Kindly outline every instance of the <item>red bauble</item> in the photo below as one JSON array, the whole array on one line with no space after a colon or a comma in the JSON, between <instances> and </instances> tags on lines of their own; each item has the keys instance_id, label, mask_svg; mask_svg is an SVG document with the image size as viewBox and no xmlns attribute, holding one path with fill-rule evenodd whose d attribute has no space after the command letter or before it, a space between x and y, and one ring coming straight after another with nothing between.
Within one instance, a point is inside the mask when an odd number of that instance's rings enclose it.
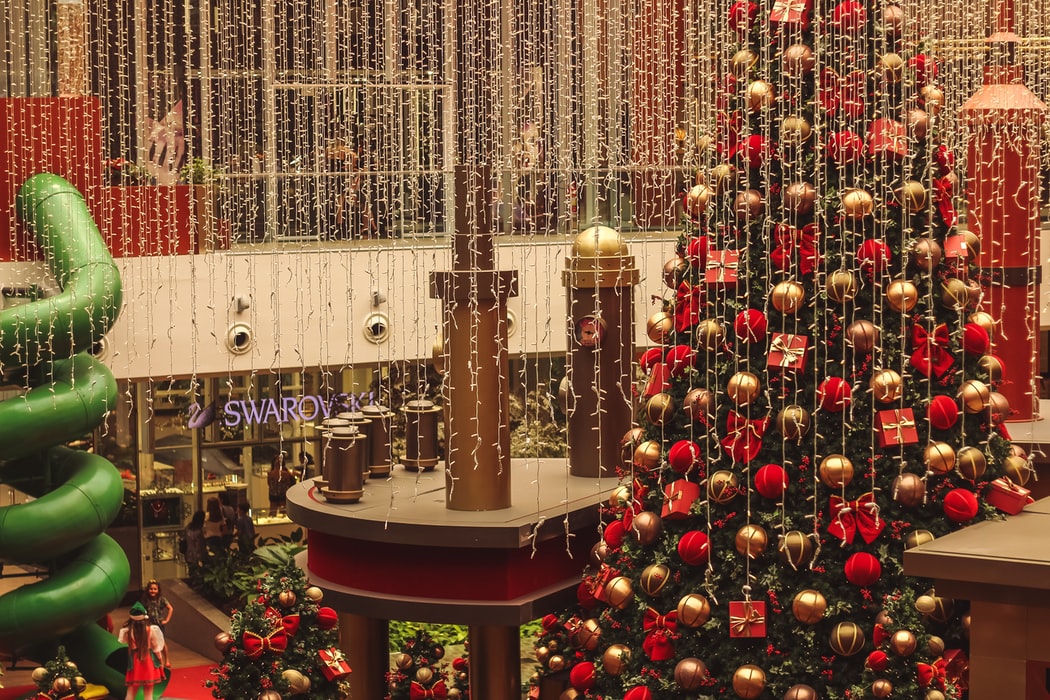
<instances>
[{"instance_id":1,"label":"red bauble","mask_svg":"<svg viewBox=\"0 0 1050 700\"><path fill-rule=\"evenodd\" d=\"M686 258L693 267L705 267L710 246L710 240L705 236L697 236L692 238L688 241L686 249Z\"/></svg>"},{"instance_id":2,"label":"red bauble","mask_svg":"<svg viewBox=\"0 0 1050 700\"><path fill-rule=\"evenodd\" d=\"M986 354L990 348L990 338L986 329L975 323L970 322L964 325L962 345L963 349L966 354L978 356Z\"/></svg>"},{"instance_id":3,"label":"red bauble","mask_svg":"<svg viewBox=\"0 0 1050 700\"><path fill-rule=\"evenodd\" d=\"M622 546L626 533L626 528L625 523L621 520L615 520L607 525L604 532L603 537L608 546L614 549L618 549Z\"/></svg>"},{"instance_id":4,"label":"red bauble","mask_svg":"<svg viewBox=\"0 0 1050 700\"><path fill-rule=\"evenodd\" d=\"M845 0L834 7L831 14L831 23L840 31L844 33L854 34L862 30L866 22L866 11L864 5L856 0Z\"/></svg>"},{"instance_id":5,"label":"red bauble","mask_svg":"<svg viewBox=\"0 0 1050 700\"><path fill-rule=\"evenodd\" d=\"M947 493L944 498L943 507L946 517L956 523L965 523L971 520L978 514L978 503L974 493L964 488L955 488Z\"/></svg>"},{"instance_id":6,"label":"red bauble","mask_svg":"<svg viewBox=\"0 0 1050 700\"><path fill-rule=\"evenodd\" d=\"M693 365L694 357L694 351L689 345L676 345L668 350L665 359L670 368L671 375L677 377L682 376Z\"/></svg>"},{"instance_id":7,"label":"red bauble","mask_svg":"<svg viewBox=\"0 0 1050 700\"><path fill-rule=\"evenodd\" d=\"M781 497L787 487L787 474L783 467L777 464L767 464L759 469L756 473L755 478L755 488L757 492L765 498L776 499Z\"/></svg>"},{"instance_id":8,"label":"red bauble","mask_svg":"<svg viewBox=\"0 0 1050 700\"><path fill-rule=\"evenodd\" d=\"M702 453L701 448L697 443L687 440L680 440L672 445L668 452L668 462L672 469L681 474L686 474L693 470L702 466L703 462L701 458Z\"/></svg>"},{"instance_id":9,"label":"red bauble","mask_svg":"<svg viewBox=\"0 0 1050 700\"><path fill-rule=\"evenodd\" d=\"M635 686L628 690L624 696L624 700L652 700L652 693L646 686Z\"/></svg>"},{"instance_id":10,"label":"red bauble","mask_svg":"<svg viewBox=\"0 0 1050 700\"><path fill-rule=\"evenodd\" d=\"M757 134L751 134L737 146L735 155L739 156L751 169L760 169L769 155L771 151L768 139L761 135Z\"/></svg>"},{"instance_id":11,"label":"red bauble","mask_svg":"<svg viewBox=\"0 0 1050 700\"><path fill-rule=\"evenodd\" d=\"M594 672L594 664L590 661L584 661L577 664L571 669L569 677L571 685L579 692L584 692L593 687L595 683Z\"/></svg>"},{"instance_id":12,"label":"red bauble","mask_svg":"<svg viewBox=\"0 0 1050 700\"><path fill-rule=\"evenodd\" d=\"M651 371L652 367L658 363L662 362L664 354L663 348L650 348L643 352L639 359L639 365L643 371L647 373Z\"/></svg>"},{"instance_id":13,"label":"red bauble","mask_svg":"<svg viewBox=\"0 0 1050 700\"><path fill-rule=\"evenodd\" d=\"M731 7L729 13L729 28L733 31L742 36L747 34L758 15L758 6L755 2L751 2L747 0L738 0Z\"/></svg>"},{"instance_id":14,"label":"red bauble","mask_svg":"<svg viewBox=\"0 0 1050 700\"><path fill-rule=\"evenodd\" d=\"M952 428L958 420L959 416L959 407L956 401L952 397L945 395L937 395L931 401L927 413L929 419L932 426L938 429L945 430Z\"/></svg>"},{"instance_id":15,"label":"red bauble","mask_svg":"<svg viewBox=\"0 0 1050 700\"><path fill-rule=\"evenodd\" d=\"M875 672L880 672L889 667L889 657L884 651L876 650L869 654L864 664L871 670Z\"/></svg>"},{"instance_id":16,"label":"red bauble","mask_svg":"<svg viewBox=\"0 0 1050 700\"><path fill-rule=\"evenodd\" d=\"M924 54L919 54L909 59L908 64L915 71L917 84L921 86L931 83L936 77L938 73L938 66L935 60L931 56Z\"/></svg>"},{"instance_id":17,"label":"red bauble","mask_svg":"<svg viewBox=\"0 0 1050 700\"><path fill-rule=\"evenodd\" d=\"M875 556L867 552L857 552L850 556L845 563L844 569L847 580L855 585L862 587L868 587L875 583L881 575L881 565Z\"/></svg>"},{"instance_id":18,"label":"red bauble","mask_svg":"<svg viewBox=\"0 0 1050 700\"><path fill-rule=\"evenodd\" d=\"M336 611L329 607L320 607L317 612L317 623L319 628L323 630L330 630L335 628L338 623L338 615Z\"/></svg>"},{"instance_id":19,"label":"red bauble","mask_svg":"<svg viewBox=\"0 0 1050 700\"><path fill-rule=\"evenodd\" d=\"M710 545L708 536L703 532L694 530L683 533L678 542L677 549L680 558L687 564L695 566L703 565L708 562L710 551Z\"/></svg>"},{"instance_id":20,"label":"red bauble","mask_svg":"<svg viewBox=\"0 0 1050 700\"><path fill-rule=\"evenodd\" d=\"M839 164L844 164L857 162L863 157L865 145L862 137L855 132L848 130L832 133L827 142L827 152L830 159Z\"/></svg>"},{"instance_id":21,"label":"red bauble","mask_svg":"<svg viewBox=\"0 0 1050 700\"><path fill-rule=\"evenodd\" d=\"M764 313L756 309L746 309L738 314L734 322L734 331L738 341L745 344L764 342L767 336L768 322Z\"/></svg>"},{"instance_id":22,"label":"red bauble","mask_svg":"<svg viewBox=\"0 0 1050 700\"><path fill-rule=\"evenodd\" d=\"M829 377L818 386L817 393L818 400L822 409L834 413L843 412L851 403L851 387L849 383L840 377Z\"/></svg>"},{"instance_id":23,"label":"red bauble","mask_svg":"<svg viewBox=\"0 0 1050 700\"><path fill-rule=\"evenodd\" d=\"M857 253L857 258L865 272L871 274L879 274L886 268L890 261L891 257L891 253L887 244L881 240L873 239L867 239L860 246Z\"/></svg>"},{"instance_id":24,"label":"red bauble","mask_svg":"<svg viewBox=\"0 0 1050 700\"><path fill-rule=\"evenodd\" d=\"M940 168L940 177L946 175L954 169L955 163L955 157L954 152L950 150L947 146L942 144L937 149L934 154L937 163Z\"/></svg>"}]
</instances>

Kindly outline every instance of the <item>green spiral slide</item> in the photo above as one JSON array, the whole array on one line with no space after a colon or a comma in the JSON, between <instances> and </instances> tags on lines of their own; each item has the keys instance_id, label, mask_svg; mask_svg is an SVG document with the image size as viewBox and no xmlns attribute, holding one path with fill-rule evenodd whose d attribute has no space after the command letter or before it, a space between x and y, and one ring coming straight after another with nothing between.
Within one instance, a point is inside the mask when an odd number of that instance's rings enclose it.
<instances>
[{"instance_id":1,"label":"green spiral slide","mask_svg":"<svg viewBox=\"0 0 1050 700\"><path fill-rule=\"evenodd\" d=\"M0 483L10 484L35 498L31 502L0 508L0 563L37 564L50 570L49 577L0 596L0 649L30 654L62 644L88 680L115 689L123 687L126 650L95 621L120 604L129 584L130 567L121 547L103 532L120 510L124 489L117 469L101 456L60 446L95 429L115 403L117 388L112 373L89 353L113 324L121 308L122 291L119 272L79 192L59 176L40 174L29 179L17 194L18 215L30 225L61 293L0 311L0 377L5 385L16 383L29 389L0 403Z\"/></svg>"}]
</instances>

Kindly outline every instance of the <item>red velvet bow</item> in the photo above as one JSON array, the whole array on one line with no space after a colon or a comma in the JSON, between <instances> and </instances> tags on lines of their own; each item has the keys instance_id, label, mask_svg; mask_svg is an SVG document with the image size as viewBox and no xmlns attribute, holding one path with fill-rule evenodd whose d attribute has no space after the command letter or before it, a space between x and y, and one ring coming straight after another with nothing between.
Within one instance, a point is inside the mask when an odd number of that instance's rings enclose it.
<instances>
[{"instance_id":1,"label":"red velvet bow","mask_svg":"<svg viewBox=\"0 0 1050 700\"><path fill-rule=\"evenodd\" d=\"M957 213L955 209L953 196L954 184L949 176L934 179L935 193L935 199L945 224L948 228L956 226L958 220Z\"/></svg>"},{"instance_id":2,"label":"red velvet bow","mask_svg":"<svg viewBox=\"0 0 1050 700\"><path fill-rule=\"evenodd\" d=\"M778 247L773 250L770 257L773 263L782 271L786 271L791 267L793 252L797 249L799 257L798 266L799 272L804 275L812 274L820 259L816 250L815 241L818 230L816 224L810 223L798 230L785 222L776 226L774 236Z\"/></svg>"},{"instance_id":3,"label":"red velvet bow","mask_svg":"<svg viewBox=\"0 0 1050 700\"><path fill-rule=\"evenodd\" d=\"M701 309L704 303L704 289L699 286L691 286L683 281L677 288L674 312L676 332L682 333L687 331L694 326L699 323Z\"/></svg>"},{"instance_id":4,"label":"red velvet bow","mask_svg":"<svg viewBox=\"0 0 1050 700\"><path fill-rule=\"evenodd\" d=\"M644 614L643 625L646 635L643 641L643 650L652 661L663 661L674 657L672 638L677 629L677 611L672 611L663 616L655 608L649 607Z\"/></svg>"},{"instance_id":5,"label":"red velvet bow","mask_svg":"<svg viewBox=\"0 0 1050 700\"><path fill-rule=\"evenodd\" d=\"M289 615L282 617L281 622L283 629L288 637L295 636L298 631L300 624L300 615Z\"/></svg>"},{"instance_id":6,"label":"red velvet bow","mask_svg":"<svg viewBox=\"0 0 1050 700\"><path fill-rule=\"evenodd\" d=\"M880 646L891 638L892 636L881 623L875 623L872 636L873 638L873 643L876 648Z\"/></svg>"},{"instance_id":7,"label":"red velvet bow","mask_svg":"<svg viewBox=\"0 0 1050 700\"><path fill-rule=\"evenodd\" d=\"M945 662L945 676L948 681L954 683L960 691L964 691L968 688L969 672L969 662L967 654L962 649L946 649L943 654L943 659Z\"/></svg>"},{"instance_id":8,"label":"red velvet bow","mask_svg":"<svg viewBox=\"0 0 1050 700\"><path fill-rule=\"evenodd\" d=\"M870 544L875 541L883 530L886 523L879 516L879 510L872 491L864 494L854 501L847 501L836 495L830 496L830 509L832 521L828 527L828 533L843 540L843 545L853 542L855 534L859 532L864 541Z\"/></svg>"},{"instance_id":9,"label":"red velvet bow","mask_svg":"<svg viewBox=\"0 0 1050 700\"><path fill-rule=\"evenodd\" d=\"M727 420L727 430L729 435L721 440L721 445L726 452L734 461L745 462L755 459L761 448L762 439L770 418L750 419L734 411L730 411Z\"/></svg>"},{"instance_id":10,"label":"red velvet bow","mask_svg":"<svg viewBox=\"0 0 1050 700\"><path fill-rule=\"evenodd\" d=\"M849 116L859 116L864 111L864 100L867 90L867 80L865 72L860 70L853 71L841 77L832 68L824 68L819 77L819 101L824 110L830 114L836 114L841 107Z\"/></svg>"},{"instance_id":11,"label":"red velvet bow","mask_svg":"<svg viewBox=\"0 0 1050 700\"><path fill-rule=\"evenodd\" d=\"M949 349L949 331L946 324L940 324L935 327L932 336L921 324L914 324L912 328L912 342L913 352L910 358L910 363L914 368L925 376L940 377L949 370L954 361Z\"/></svg>"},{"instance_id":12,"label":"red velvet bow","mask_svg":"<svg viewBox=\"0 0 1050 700\"><path fill-rule=\"evenodd\" d=\"M945 690L946 686L946 670L947 662L943 658L936 660L933 664L917 663L917 679L920 686L924 688L933 685L941 690Z\"/></svg>"},{"instance_id":13,"label":"red velvet bow","mask_svg":"<svg viewBox=\"0 0 1050 700\"><path fill-rule=\"evenodd\" d=\"M284 628L280 628L273 631L268 635L264 637L251 632L244 632L242 636L242 643L246 653L249 658L257 658L267 651L272 651L278 653L283 653L287 647L287 636Z\"/></svg>"},{"instance_id":14,"label":"red velvet bow","mask_svg":"<svg viewBox=\"0 0 1050 700\"><path fill-rule=\"evenodd\" d=\"M410 700L421 700L434 699L443 700L448 697L448 692L446 687L444 681L438 680L431 687L427 688L415 681L411 682L410 689Z\"/></svg>"}]
</instances>

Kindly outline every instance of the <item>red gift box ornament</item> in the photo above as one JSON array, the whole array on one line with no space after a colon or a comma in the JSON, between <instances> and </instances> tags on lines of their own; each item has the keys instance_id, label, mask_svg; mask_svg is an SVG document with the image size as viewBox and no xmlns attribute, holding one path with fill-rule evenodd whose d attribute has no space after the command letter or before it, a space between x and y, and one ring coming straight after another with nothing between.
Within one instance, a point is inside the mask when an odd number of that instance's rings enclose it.
<instances>
[{"instance_id":1,"label":"red gift box ornament","mask_svg":"<svg viewBox=\"0 0 1050 700\"><path fill-rule=\"evenodd\" d=\"M830 497L830 512L832 520L827 529L829 534L839 538L843 541L842 546L852 543L856 534L859 533L864 541L871 544L878 538L885 526L885 522L879 516L879 509L873 492L867 492L854 501L847 501L836 495Z\"/></svg>"},{"instance_id":2,"label":"red gift box ornament","mask_svg":"<svg viewBox=\"0 0 1050 700\"><path fill-rule=\"evenodd\" d=\"M643 618L643 628L645 632L645 637L643 641L643 650L652 661L663 661L674 657L673 641L677 630L677 611L672 611L664 615L655 609L649 606L646 611Z\"/></svg>"},{"instance_id":3,"label":"red gift box ornament","mask_svg":"<svg viewBox=\"0 0 1050 700\"><path fill-rule=\"evenodd\" d=\"M913 444L919 442L913 410L909 408L879 411L876 416L876 426L880 447L886 447Z\"/></svg>"},{"instance_id":4,"label":"red gift box ornament","mask_svg":"<svg viewBox=\"0 0 1050 700\"><path fill-rule=\"evenodd\" d=\"M279 654L284 652L287 647L287 635L283 627L273 631L265 637L251 632L244 632L242 636L242 645L248 658L257 658L267 651L271 651Z\"/></svg>"},{"instance_id":5,"label":"red gift box ornament","mask_svg":"<svg viewBox=\"0 0 1050 700\"><path fill-rule=\"evenodd\" d=\"M683 478L668 484L664 488L665 499L661 513L661 518L674 520L688 518L692 505L700 496L700 486Z\"/></svg>"},{"instance_id":6,"label":"red gift box ornament","mask_svg":"<svg viewBox=\"0 0 1050 700\"><path fill-rule=\"evenodd\" d=\"M342 651L334 646L330 648L318 650L318 655L321 662L321 669L326 678L330 681L335 681L344 678L350 674L351 670Z\"/></svg>"},{"instance_id":7,"label":"red gift box ornament","mask_svg":"<svg viewBox=\"0 0 1050 700\"><path fill-rule=\"evenodd\" d=\"M772 23L779 23L789 25L796 25L801 29L805 30L809 24L810 0L776 0L770 14L769 18Z\"/></svg>"},{"instance_id":8,"label":"red gift box ornament","mask_svg":"<svg viewBox=\"0 0 1050 700\"><path fill-rule=\"evenodd\" d=\"M766 636L766 602L746 600L744 601L733 601L729 602L730 627L730 638L760 638Z\"/></svg>"},{"instance_id":9,"label":"red gift box ornament","mask_svg":"<svg viewBox=\"0 0 1050 700\"><path fill-rule=\"evenodd\" d=\"M721 286L734 285L738 282L739 251L729 249L712 251L709 256L705 271L705 283L710 285Z\"/></svg>"},{"instance_id":10,"label":"red gift box ornament","mask_svg":"<svg viewBox=\"0 0 1050 700\"><path fill-rule=\"evenodd\" d=\"M1014 483L1007 477L1000 477L989 483L985 499L992 506L1005 513L1014 515L1020 512L1031 501L1030 491Z\"/></svg>"},{"instance_id":11,"label":"red gift box ornament","mask_svg":"<svg viewBox=\"0 0 1050 700\"><path fill-rule=\"evenodd\" d=\"M767 366L771 368L777 368L795 370L805 370L808 347L808 337L781 333L774 333L769 353L767 357Z\"/></svg>"}]
</instances>

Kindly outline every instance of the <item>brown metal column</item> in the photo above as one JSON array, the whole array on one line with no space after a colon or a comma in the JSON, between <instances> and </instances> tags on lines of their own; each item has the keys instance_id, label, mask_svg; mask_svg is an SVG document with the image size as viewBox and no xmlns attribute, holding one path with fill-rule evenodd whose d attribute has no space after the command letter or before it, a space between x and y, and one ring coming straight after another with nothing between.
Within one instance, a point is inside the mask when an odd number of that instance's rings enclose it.
<instances>
[{"instance_id":1,"label":"brown metal column","mask_svg":"<svg viewBox=\"0 0 1050 700\"><path fill-rule=\"evenodd\" d=\"M340 648L345 651L352 673L348 676L351 690L350 697L357 698L382 698L389 694L385 677L390 668L388 621L346 613L339 613Z\"/></svg>"},{"instance_id":2,"label":"brown metal column","mask_svg":"<svg viewBox=\"0 0 1050 700\"><path fill-rule=\"evenodd\" d=\"M469 668L471 697L488 700L521 700L520 632L518 627L502 626L469 626L470 660Z\"/></svg>"}]
</instances>

